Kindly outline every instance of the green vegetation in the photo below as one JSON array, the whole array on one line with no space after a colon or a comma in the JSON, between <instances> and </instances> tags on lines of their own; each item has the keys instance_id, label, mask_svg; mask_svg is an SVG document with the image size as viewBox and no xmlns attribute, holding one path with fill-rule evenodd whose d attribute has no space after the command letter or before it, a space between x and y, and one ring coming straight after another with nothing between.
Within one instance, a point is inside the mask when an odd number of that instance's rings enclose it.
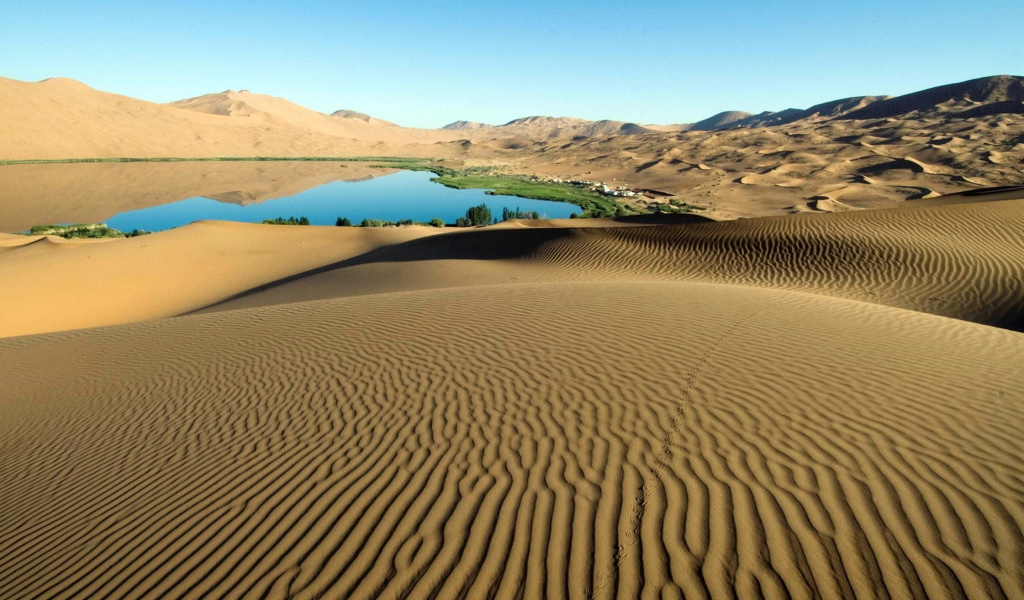
<instances>
[{"instance_id":1,"label":"green vegetation","mask_svg":"<svg viewBox=\"0 0 1024 600\"><path fill-rule=\"evenodd\" d=\"M440 218L434 218L428 223L414 221L411 219L405 219L397 221L398 222L379 219L365 219L360 223L359 227L397 227L417 225L422 226L444 227L445 223ZM347 222L349 220L343 219Z\"/></svg>"},{"instance_id":2,"label":"green vegetation","mask_svg":"<svg viewBox=\"0 0 1024 600\"><path fill-rule=\"evenodd\" d=\"M670 214L682 214L708 210L703 207L686 203L676 198L671 198L668 203L652 203L647 206L655 214L661 213Z\"/></svg>"},{"instance_id":3,"label":"green vegetation","mask_svg":"<svg viewBox=\"0 0 1024 600\"><path fill-rule=\"evenodd\" d=\"M514 211L506 207L503 208L502 221L506 221L516 219L531 219L535 220L540 218L538 211L522 211L517 207Z\"/></svg>"},{"instance_id":4,"label":"green vegetation","mask_svg":"<svg viewBox=\"0 0 1024 600\"><path fill-rule=\"evenodd\" d=\"M33 226L30 230L30 235L50 235L62 237L66 239L79 238L123 238L134 237L151 233L145 230L135 229L129 232L122 232L116 229L108 227L102 223L93 223L89 224L49 225L41 225Z\"/></svg>"},{"instance_id":5,"label":"green vegetation","mask_svg":"<svg viewBox=\"0 0 1024 600\"><path fill-rule=\"evenodd\" d=\"M302 225L306 226L310 225L309 219L304 216L297 218L293 216L286 219L279 217L272 219L264 219L262 223L264 224L283 225Z\"/></svg>"},{"instance_id":6,"label":"green vegetation","mask_svg":"<svg viewBox=\"0 0 1024 600\"><path fill-rule=\"evenodd\" d=\"M413 171L428 171L432 172L436 169L443 168L433 165L433 159L408 158L398 157L383 157L375 159L375 164L368 165L371 167L408 170Z\"/></svg>"},{"instance_id":7,"label":"green vegetation","mask_svg":"<svg viewBox=\"0 0 1024 600\"><path fill-rule=\"evenodd\" d=\"M579 217L610 217L615 215L616 207L621 205L610 197L604 196L593 190L563 182L551 182L539 180L531 176L501 174L487 168L473 168L458 170L449 169L444 167L433 166L420 169L433 171L437 176L432 181L456 189L487 189L489 195L502 195L569 203L582 207L583 212Z\"/></svg>"},{"instance_id":8,"label":"green vegetation","mask_svg":"<svg viewBox=\"0 0 1024 600\"><path fill-rule=\"evenodd\" d=\"M486 225L492 224L492 214L489 208L485 203L468 209L465 216L457 219L455 223L456 227L466 227Z\"/></svg>"},{"instance_id":9,"label":"green vegetation","mask_svg":"<svg viewBox=\"0 0 1024 600\"><path fill-rule=\"evenodd\" d=\"M347 218L338 217L336 222L336 226L341 227L348 227L352 226L352 222Z\"/></svg>"}]
</instances>

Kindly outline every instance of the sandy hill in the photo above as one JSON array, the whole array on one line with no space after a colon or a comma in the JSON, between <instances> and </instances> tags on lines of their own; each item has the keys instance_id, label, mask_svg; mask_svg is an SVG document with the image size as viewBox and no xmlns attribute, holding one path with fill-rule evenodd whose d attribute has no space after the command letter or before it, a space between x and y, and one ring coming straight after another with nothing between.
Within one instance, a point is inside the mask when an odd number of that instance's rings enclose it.
<instances>
[{"instance_id":1,"label":"sandy hill","mask_svg":"<svg viewBox=\"0 0 1024 600\"><path fill-rule=\"evenodd\" d=\"M495 128L492 134L500 136L511 136L524 137L532 139L539 139L571 137L581 128L591 125L592 122L584 119L565 117L530 116L513 120Z\"/></svg>"},{"instance_id":2,"label":"sandy hill","mask_svg":"<svg viewBox=\"0 0 1024 600\"><path fill-rule=\"evenodd\" d=\"M591 179L664 192L660 203L672 196L724 218L810 211L840 211L896 204L902 201L1020 182L1024 174L1024 105L1020 98L1020 76L987 78L890 99L868 96L836 100L811 107L743 117L739 112L717 115L709 124L717 129L685 131L685 126L644 126L617 121L592 121L570 118L529 117L498 126L463 124L448 129L422 130L398 127L360 113L341 111L329 116L271 96L239 92L208 95L167 106L104 93L65 79L34 83L0 79L0 159L139 156L298 156L407 155L444 158L454 164L506 166L521 172L568 179ZM865 120L866 109L898 116ZM658 199L639 198L635 208L646 210Z\"/></svg>"},{"instance_id":3,"label":"sandy hill","mask_svg":"<svg viewBox=\"0 0 1024 600\"><path fill-rule=\"evenodd\" d=\"M691 225L574 227L568 222L526 223L466 231L298 227L203 223L142 238L93 243L61 243L45 238L0 238L0 278L20 291L2 298L5 324L71 317L121 325L0 340L0 407L0 598L311 598L1015 598L1024 596L1024 449L1018 432L1024 427L1023 334L937 314L1019 326L1024 297L1020 232L1024 201L977 196L910 208ZM214 312L135 323L209 303L231 298Z\"/></svg>"},{"instance_id":4,"label":"sandy hill","mask_svg":"<svg viewBox=\"0 0 1024 600\"><path fill-rule=\"evenodd\" d=\"M755 114L738 111L723 112L689 126L687 130L704 131L723 129L769 127L784 125L807 119L835 117L863 108L872 103L889 98L885 96L858 96L825 102L806 109L791 108L780 111L767 111Z\"/></svg>"},{"instance_id":5,"label":"sandy hill","mask_svg":"<svg viewBox=\"0 0 1024 600\"><path fill-rule=\"evenodd\" d=\"M473 130L485 128L491 128L495 126L483 123L460 120L441 127L445 130L454 130L458 131L467 130Z\"/></svg>"},{"instance_id":6,"label":"sandy hill","mask_svg":"<svg viewBox=\"0 0 1024 600\"><path fill-rule=\"evenodd\" d=\"M658 190L724 219L799 212L833 212L894 205L912 200L994 186L1019 184L1024 178L1024 102L997 99L1009 96L1012 86L1008 85L982 97L994 101L986 104L954 103L927 114L913 113L888 119L849 119L844 116L890 101L879 97L860 97L827 102L791 115L791 122L769 126L729 127L708 131L669 131L654 135L542 141L514 151L495 154L495 160L514 162L518 171L560 178L611 181L637 188ZM635 207L649 210L667 201L663 198L639 198ZM746 124L765 117L754 115Z\"/></svg>"},{"instance_id":7,"label":"sandy hill","mask_svg":"<svg viewBox=\"0 0 1024 600\"><path fill-rule=\"evenodd\" d=\"M717 129L727 126L744 119L753 116L752 113L740 111L725 111L712 116L706 119L697 122L691 125L689 129L701 131Z\"/></svg>"},{"instance_id":8,"label":"sandy hill","mask_svg":"<svg viewBox=\"0 0 1024 600\"><path fill-rule=\"evenodd\" d=\"M848 119L866 119L887 118L908 115L914 113L922 115L945 111L960 111L986 104L1024 101L1024 77L1002 75L991 77L986 77L958 83L941 86L881 101L844 115Z\"/></svg>"},{"instance_id":9,"label":"sandy hill","mask_svg":"<svg viewBox=\"0 0 1024 600\"><path fill-rule=\"evenodd\" d=\"M347 110L340 110L329 115L306 108L285 99L268 95L252 93L246 90L238 91L228 91L172 102L169 106L192 111L216 115L257 119L271 125L295 128L315 133L367 141L379 141L396 133L393 123L377 119L365 114Z\"/></svg>"},{"instance_id":10,"label":"sandy hill","mask_svg":"<svg viewBox=\"0 0 1024 600\"><path fill-rule=\"evenodd\" d=\"M267 279L261 270L243 269L231 281L207 280L193 259L182 264L178 259L191 239L200 253L209 245L229 247L267 227L240 224L204 223L143 237L96 244L80 244L11 235L2 265L4 281L24 291L4 309L0 336L53 330L44 326L60 314L65 327L83 327L180 314L210 304L221 310L344 296L523 281L546 282L600 279L702 281L808 292L882 304L1024 331L1024 248L1013 242L1024 225L1024 192L1018 187L1004 193L953 197L953 201L894 209L820 214L659 227L626 227L607 221L557 221L543 226L438 232L434 228L390 230L359 235L400 236L370 253L349 253L350 244L334 241L338 251L323 255L302 253L305 231L324 240L341 240L365 229L312 228L308 229L270 228L276 241L259 241L273 249L291 238L295 250L281 255L317 268L291 280ZM173 293L183 276L177 269L190 269L202 295ZM111 286L126 288L113 299L101 292ZM970 278L948 277L949 272L971 272ZM255 253L238 257L242 260L267 260ZM162 298L160 302L144 301L138 294ZM764 261L765 248L772 248L772 261ZM39 273L49 271L54 276L39 282ZM98 269L110 275L102 279L93 278Z\"/></svg>"},{"instance_id":11,"label":"sandy hill","mask_svg":"<svg viewBox=\"0 0 1024 600\"><path fill-rule=\"evenodd\" d=\"M594 122L583 127L581 132L576 134L588 137L619 135L642 135L651 133L655 133L655 131L634 123L629 123L620 121L606 120L603 120Z\"/></svg>"},{"instance_id":12,"label":"sandy hill","mask_svg":"<svg viewBox=\"0 0 1024 600\"><path fill-rule=\"evenodd\" d=\"M655 131L670 133L677 133L689 130L691 128L691 124L644 124L643 127Z\"/></svg>"},{"instance_id":13,"label":"sandy hill","mask_svg":"<svg viewBox=\"0 0 1024 600\"><path fill-rule=\"evenodd\" d=\"M784 125L810 119L838 117L860 109L880 100L889 98L885 96L860 96L831 101L819 104L806 109L799 109L791 108L776 112L766 112L731 123L733 127L768 127Z\"/></svg>"},{"instance_id":14,"label":"sandy hill","mask_svg":"<svg viewBox=\"0 0 1024 600\"><path fill-rule=\"evenodd\" d=\"M415 147L450 138L442 132L380 126L357 119L334 118L303 108L282 99L247 93L214 94L186 101L181 106L162 105L99 91L69 79L51 79L35 83L0 78L0 159L50 159L100 157L294 156L425 153Z\"/></svg>"},{"instance_id":15,"label":"sandy hill","mask_svg":"<svg viewBox=\"0 0 1024 600\"><path fill-rule=\"evenodd\" d=\"M572 138L586 138L606 136L629 136L656 133L656 130L638 124L611 120L589 121L584 119L561 117L532 116L513 120L500 126L496 126L464 121L457 121L441 129L464 132L476 139L496 139L511 138L537 140Z\"/></svg>"},{"instance_id":16,"label":"sandy hill","mask_svg":"<svg viewBox=\"0 0 1024 600\"><path fill-rule=\"evenodd\" d=\"M887 118L916 113L922 115L939 110L948 112L958 109L964 112L949 115L955 118L967 118L1008 113L1021 113L1024 100L1024 78L1004 75L978 79L934 88L894 98L889 96L858 96L825 102L806 109L791 108L776 112L770 111L755 114L739 111L726 111L689 125L645 126L651 129L664 132L695 131L707 131L723 129L769 127L785 125L808 119L838 117L853 119Z\"/></svg>"},{"instance_id":17,"label":"sandy hill","mask_svg":"<svg viewBox=\"0 0 1024 600\"><path fill-rule=\"evenodd\" d=\"M823 103L813 106L803 111L804 115L799 118L808 118L816 116L826 117L842 115L861 109L873 103L890 99L890 96L858 96Z\"/></svg>"},{"instance_id":18,"label":"sandy hill","mask_svg":"<svg viewBox=\"0 0 1024 600\"><path fill-rule=\"evenodd\" d=\"M394 123L373 117L365 113L344 109L338 110L330 114L331 117L343 119L353 119L376 125L391 126L398 126Z\"/></svg>"},{"instance_id":19,"label":"sandy hill","mask_svg":"<svg viewBox=\"0 0 1024 600\"><path fill-rule=\"evenodd\" d=\"M251 123L221 121L210 115L193 113L95 90L83 84L65 79L49 79L35 84L3 78L0 84L0 158L63 158L74 157L145 156L237 154L268 138ZM300 140L292 138L274 140L282 150Z\"/></svg>"}]
</instances>

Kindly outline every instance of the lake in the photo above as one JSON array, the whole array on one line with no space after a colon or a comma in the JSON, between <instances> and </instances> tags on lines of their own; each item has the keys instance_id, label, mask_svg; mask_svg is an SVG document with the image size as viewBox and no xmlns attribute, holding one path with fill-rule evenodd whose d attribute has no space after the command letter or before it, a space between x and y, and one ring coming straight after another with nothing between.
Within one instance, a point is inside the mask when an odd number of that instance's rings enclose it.
<instances>
[{"instance_id":1,"label":"lake","mask_svg":"<svg viewBox=\"0 0 1024 600\"><path fill-rule=\"evenodd\" d=\"M278 217L307 217L313 225L333 225L340 216L358 224L364 219L429 221L437 217L449 224L465 214L467 208L485 202L499 219L504 207L537 212L546 218L567 218L581 209L571 204L486 194L484 190L456 190L431 182L432 173L378 169L364 165L339 163L253 162L237 163L198 162L194 163L115 163L0 166L0 231L24 231L34 225L80 222L101 222L123 231L138 229L158 231L181 226L197 220L218 220L257 222Z\"/></svg>"}]
</instances>

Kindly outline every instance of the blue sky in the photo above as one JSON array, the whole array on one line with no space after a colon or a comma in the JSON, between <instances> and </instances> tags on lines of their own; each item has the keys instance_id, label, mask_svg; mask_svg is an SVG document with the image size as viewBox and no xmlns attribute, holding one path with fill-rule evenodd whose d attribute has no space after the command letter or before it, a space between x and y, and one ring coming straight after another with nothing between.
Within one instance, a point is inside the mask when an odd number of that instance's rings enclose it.
<instances>
[{"instance_id":1,"label":"blue sky","mask_svg":"<svg viewBox=\"0 0 1024 600\"><path fill-rule=\"evenodd\" d=\"M938 0L832 2L780 1L503 1L270 2L166 1L160 3L5 1L0 16L0 76L33 81L55 76L75 78L96 88L160 103L231 88L278 95L317 110L355 109L408 126L435 127L460 119L497 123L534 114L657 123L693 122L722 110L776 110L861 94L899 94L986 75L1024 73L1024 45L1020 39L1024 0L989 0L983 4Z\"/></svg>"}]
</instances>

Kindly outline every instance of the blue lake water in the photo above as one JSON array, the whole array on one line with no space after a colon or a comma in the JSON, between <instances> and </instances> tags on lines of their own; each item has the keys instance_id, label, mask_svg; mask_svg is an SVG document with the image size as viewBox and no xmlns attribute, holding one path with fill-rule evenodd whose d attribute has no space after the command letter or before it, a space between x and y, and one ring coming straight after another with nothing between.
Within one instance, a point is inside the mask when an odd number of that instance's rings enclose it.
<instances>
[{"instance_id":1,"label":"blue lake water","mask_svg":"<svg viewBox=\"0 0 1024 600\"><path fill-rule=\"evenodd\" d=\"M486 203L495 217L500 218L503 207L537 212L545 218L566 218L581 211L578 206L564 203L491 195L480 189L457 190L431 182L432 173L424 172L402 171L368 180L353 182L337 181L307 190L293 196L244 205L229 203L198 197L119 214L104 221L108 226L124 231L139 229L158 231L182 226L197 220L221 220L245 222L260 222L278 217L307 217L313 225L334 225L339 217L346 217L356 226L364 219L378 219L396 221L408 219L424 222L439 218L450 224L465 214L468 207Z\"/></svg>"}]
</instances>

